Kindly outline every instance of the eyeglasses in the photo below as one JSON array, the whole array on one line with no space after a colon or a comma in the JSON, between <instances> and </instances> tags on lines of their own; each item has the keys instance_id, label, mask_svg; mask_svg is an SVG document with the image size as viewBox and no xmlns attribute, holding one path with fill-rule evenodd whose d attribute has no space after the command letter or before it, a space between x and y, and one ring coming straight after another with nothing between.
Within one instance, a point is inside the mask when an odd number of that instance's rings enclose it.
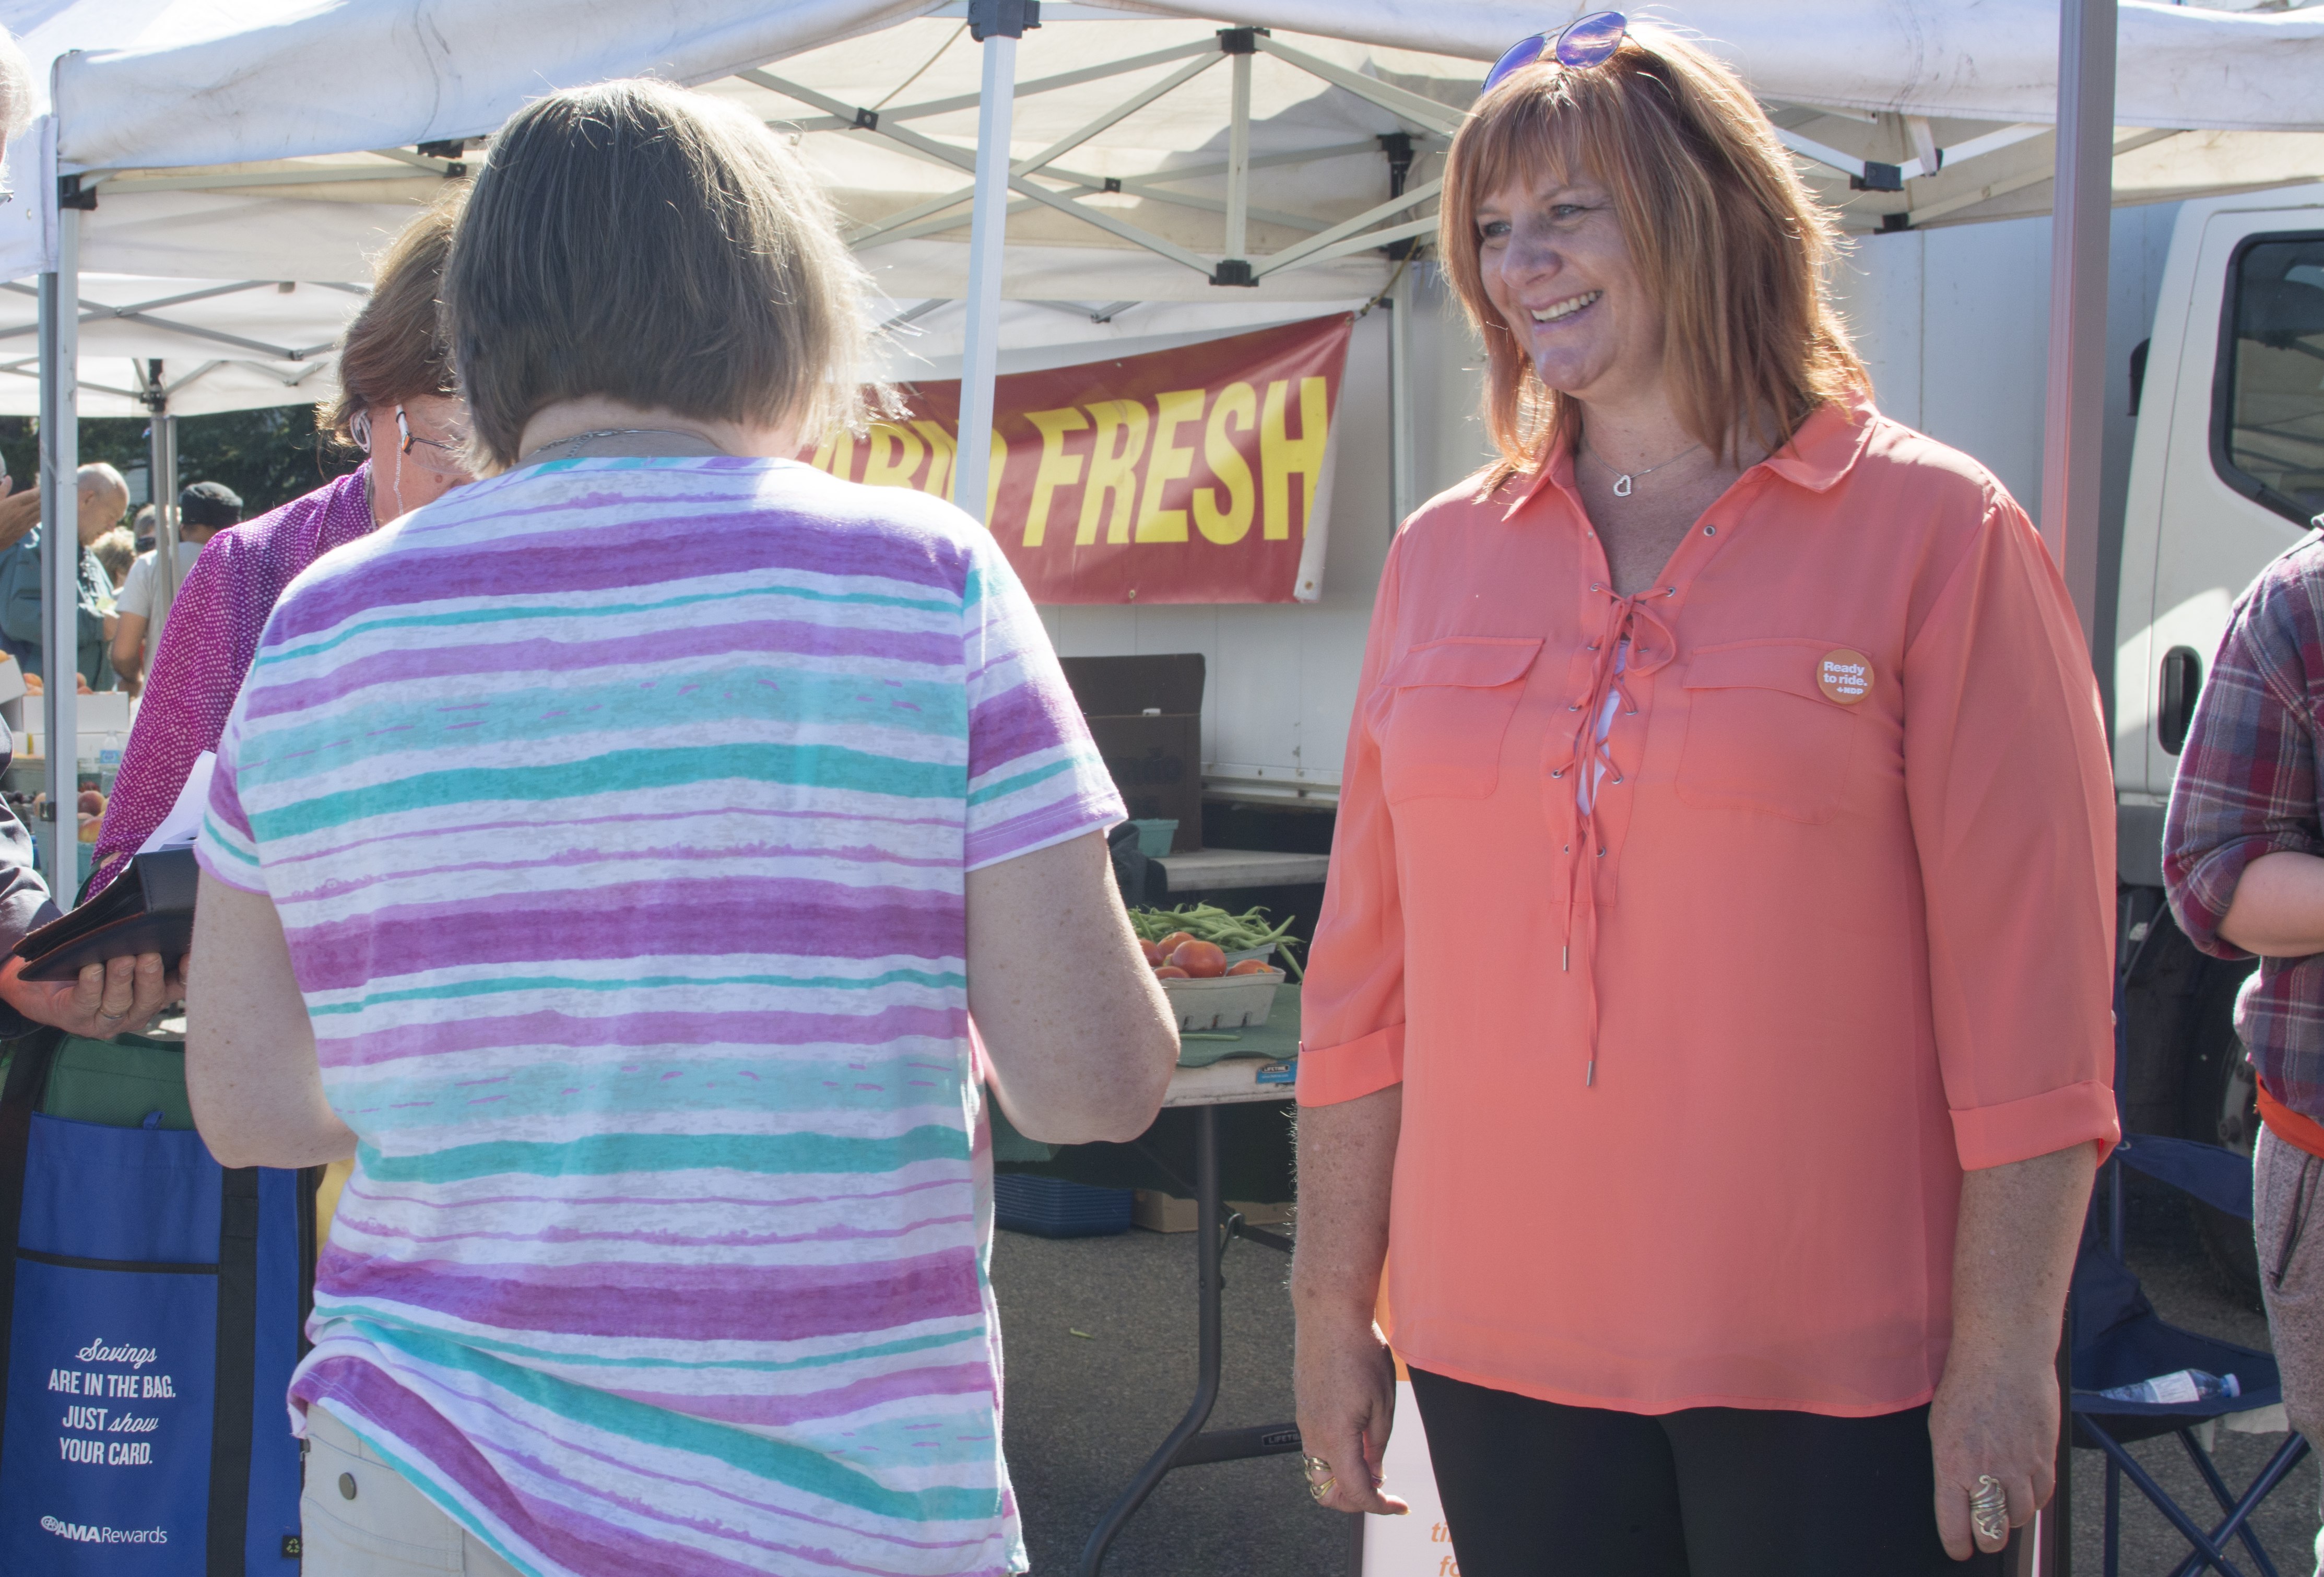
<instances>
[{"instance_id":1,"label":"eyeglasses","mask_svg":"<svg viewBox=\"0 0 2324 1577\"><path fill-rule=\"evenodd\" d=\"M462 452L469 436L464 431L456 431L444 439L420 438L413 433L404 407L399 404L396 409L401 453L426 469L442 475L466 477L470 472Z\"/></svg>"},{"instance_id":2,"label":"eyeglasses","mask_svg":"<svg viewBox=\"0 0 2324 1577\"><path fill-rule=\"evenodd\" d=\"M1612 57L1628 33L1627 16L1612 10L1587 14L1554 32L1544 32L1517 42L1499 57L1486 78L1480 97L1487 95L1514 73L1540 60L1545 55L1553 55L1557 63L1571 69L1585 69L1599 65Z\"/></svg>"}]
</instances>

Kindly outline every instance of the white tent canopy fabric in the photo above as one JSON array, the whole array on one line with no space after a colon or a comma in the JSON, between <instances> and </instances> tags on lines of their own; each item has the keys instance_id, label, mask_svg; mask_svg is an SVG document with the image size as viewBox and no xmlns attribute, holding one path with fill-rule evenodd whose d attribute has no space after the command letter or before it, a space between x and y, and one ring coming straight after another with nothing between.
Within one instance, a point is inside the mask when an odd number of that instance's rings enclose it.
<instances>
[{"instance_id":1,"label":"white tent canopy fabric","mask_svg":"<svg viewBox=\"0 0 2324 1577\"><path fill-rule=\"evenodd\" d=\"M56 173L78 175L97 203L79 217L84 268L165 277L353 280L455 162L420 144L482 136L529 97L558 85L647 71L706 86L800 132L803 147L849 220L868 227L920 209L966 185L980 56L952 6L915 0L685 0L645 8L620 0L71 0L0 7L38 59L54 60L55 115L9 151L17 203L0 212L0 276L27 277L54 263ZM1490 57L1513 38L1581 7L1496 0L1115 0L1048 7L1049 23L1024 41L1012 151L1020 162L1071 141L1033 185L1074 199L1070 209L1022 191L1010 216L1007 293L1022 300L1217 300L1202 270L1093 226L1093 212L1213 262L1221 254L1229 74L1205 49L1222 20L1275 30L1252 68L1251 249L1274 254L1388 199L1382 134L1418 134L1413 185L1424 183ZM2042 0L1669 0L1641 11L1699 33L1745 72L1850 229L1954 222L2045 211L2054 109L2055 6ZM2324 175L2324 14L2232 14L2125 0L2122 26L2116 201L2153 200ZM894 301L962 295L966 273L964 203L864 242L860 254ZM1386 279L1379 252L1367 249L1263 277L1257 297L1324 300L1370 294ZM1895 194L1850 189L1871 159L1905 178ZM1093 121L1157 87L1167 90L1081 142Z\"/></svg>"},{"instance_id":2,"label":"white tent canopy fabric","mask_svg":"<svg viewBox=\"0 0 2324 1577\"><path fill-rule=\"evenodd\" d=\"M483 134L541 90L647 70L696 84L947 8L918 0L251 0L228 7L200 0L84 0L84 4L0 8L54 14L27 37L37 51L88 50L59 68L56 90L66 166L85 169L242 162ZM1673 0L1639 9L1698 31L1765 96L1876 111L2018 122L2053 119L2058 34L2055 5L2035 0ZM2324 130L2324 14L2246 15L2126 0L2122 4L2116 118L2139 126L2255 130ZM1124 0L1065 8L1260 25L1402 51L1489 61L1513 40L1588 6L1512 0Z\"/></svg>"}]
</instances>

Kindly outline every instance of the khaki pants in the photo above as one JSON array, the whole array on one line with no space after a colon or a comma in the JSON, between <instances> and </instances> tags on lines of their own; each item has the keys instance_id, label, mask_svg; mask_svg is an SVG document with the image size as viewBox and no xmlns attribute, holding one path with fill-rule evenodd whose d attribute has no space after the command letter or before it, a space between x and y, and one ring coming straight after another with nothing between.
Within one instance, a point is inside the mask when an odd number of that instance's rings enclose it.
<instances>
[{"instance_id":1,"label":"khaki pants","mask_svg":"<svg viewBox=\"0 0 2324 1577\"><path fill-rule=\"evenodd\" d=\"M420 1573L453 1573L471 1577L520 1577L515 1569L445 1514L431 1500L378 1457L322 1405L309 1407L304 1490L301 1500L302 1577L415 1577Z\"/></svg>"},{"instance_id":2,"label":"khaki pants","mask_svg":"<svg viewBox=\"0 0 2324 1577\"><path fill-rule=\"evenodd\" d=\"M2324 1162L2283 1141L2263 1125L2255 1157L2255 1222L2260 1274L2273 1349L2280 1371L2286 1410L2291 1424L2313 1443L2324 1443ZM2319 1532L2315 1555L2319 1575L2324 1577L2324 1532Z\"/></svg>"}]
</instances>

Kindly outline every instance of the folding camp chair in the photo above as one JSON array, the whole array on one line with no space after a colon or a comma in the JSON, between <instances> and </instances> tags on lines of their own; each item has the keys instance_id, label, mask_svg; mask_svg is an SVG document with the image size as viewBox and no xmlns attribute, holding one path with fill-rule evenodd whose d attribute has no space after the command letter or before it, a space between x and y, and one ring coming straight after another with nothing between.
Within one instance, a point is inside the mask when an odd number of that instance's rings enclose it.
<instances>
[{"instance_id":1,"label":"folding camp chair","mask_svg":"<svg viewBox=\"0 0 2324 1577\"><path fill-rule=\"evenodd\" d=\"M2191 1552L2172 1577L2215 1570L2225 1577L2246 1577L2228 1554L2239 1543L2259 1577L2282 1577L2248 1518L2309 1451L2309 1442L2294 1431L2238 1499L2231 1493L2195 1430L2208 1421L2273 1405L2282 1399L2277 1365L2266 1353L2178 1329L2159 1318L2122 1257L2124 1169L2126 1166L2247 1221L2252 1210L2252 1163L2233 1151L2185 1139L2128 1135L2106 1164L2074 1273L2070 1309L2073 1389L2070 1404L2076 1443L2101 1450L2107 1458L2104 1526L2104 1577L2118 1577L2121 1483L2126 1476L2189 1543ZM2206 1529L2170 1495L2126 1449L2130 1443L2175 1433L2217 1503L2223 1519ZM2097 1393L2188 1369L2236 1377L2240 1394L2174 1405L2112 1400ZM2310 1554L2302 1550L2296 1571L2309 1572ZM2107 1212L2103 1231L2095 1221L2101 1200Z\"/></svg>"}]
</instances>

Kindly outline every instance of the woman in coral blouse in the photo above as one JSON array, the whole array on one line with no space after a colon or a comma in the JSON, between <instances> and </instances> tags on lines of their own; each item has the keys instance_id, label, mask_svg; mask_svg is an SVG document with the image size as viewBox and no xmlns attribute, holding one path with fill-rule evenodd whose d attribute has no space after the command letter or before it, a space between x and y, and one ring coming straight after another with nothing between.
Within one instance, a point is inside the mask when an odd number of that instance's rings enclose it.
<instances>
[{"instance_id":1,"label":"woman in coral blouse","mask_svg":"<svg viewBox=\"0 0 2324 1577\"><path fill-rule=\"evenodd\" d=\"M1511 51L1450 153L1441 240L1443 264L1490 353L1485 414L1503 458L1406 521L1384 570L1348 750L1333 871L1304 1000L1297 1383L1312 1492L1347 1512L1401 1508L1377 1477L1395 1397L1387 1342L1406 1361L1464 1577L1579 1572L1600 1577L1858 1576L1984 1569L2051 1493L2061 1411L2053 1368L2065 1290L2095 1161L2117 1133L2109 1086L2113 799L2091 665L2064 586L2022 510L1975 461L1884 418L1822 287L1835 237L1746 88L1692 44L1604 14Z\"/></svg>"}]
</instances>

